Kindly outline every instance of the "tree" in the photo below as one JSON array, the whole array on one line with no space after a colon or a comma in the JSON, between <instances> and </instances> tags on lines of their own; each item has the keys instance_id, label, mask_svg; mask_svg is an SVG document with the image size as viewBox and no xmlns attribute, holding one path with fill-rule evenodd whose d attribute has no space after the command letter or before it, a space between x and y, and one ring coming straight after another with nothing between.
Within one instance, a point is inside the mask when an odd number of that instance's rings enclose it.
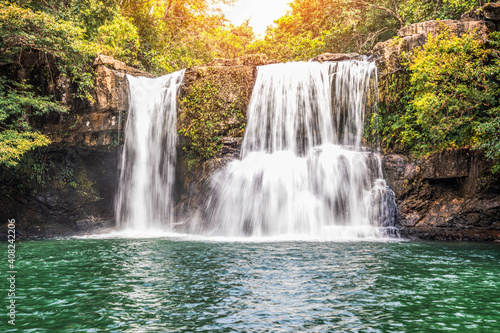
<instances>
[{"instance_id":1,"label":"tree","mask_svg":"<svg viewBox=\"0 0 500 333\"><path fill-rule=\"evenodd\" d=\"M23 53L29 53L37 57L37 63L45 64L49 82L47 91L43 91L27 82L21 74L23 70L18 71L17 77L10 76L4 72L0 77L0 164L11 166L16 165L22 155L27 151L48 144L50 140L32 128L31 121L34 117L54 112L66 112L67 108L54 100L50 87L54 86L54 71L69 75L80 85L79 93L85 96L85 90L90 84L90 76L87 72L86 62L94 58L93 47L84 40L84 31L69 22L59 20L50 15L12 4L0 3L0 49L2 50L0 62L23 69L21 61Z\"/></svg>"},{"instance_id":2,"label":"tree","mask_svg":"<svg viewBox=\"0 0 500 333\"><path fill-rule=\"evenodd\" d=\"M398 29L409 24L428 20L441 19L457 19L463 13L484 2L480 0L451 0L447 1L441 0L295 0L290 5L290 10L282 17L275 21L273 25L269 27L263 40L255 41L250 47L250 51L266 53L270 57L281 61L294 60L305 60L321 53L327 52L336 53L347 53L352 52L365 53L371 49L377 42L384 41L396 35Z\"/></svg>"}]
</instances>

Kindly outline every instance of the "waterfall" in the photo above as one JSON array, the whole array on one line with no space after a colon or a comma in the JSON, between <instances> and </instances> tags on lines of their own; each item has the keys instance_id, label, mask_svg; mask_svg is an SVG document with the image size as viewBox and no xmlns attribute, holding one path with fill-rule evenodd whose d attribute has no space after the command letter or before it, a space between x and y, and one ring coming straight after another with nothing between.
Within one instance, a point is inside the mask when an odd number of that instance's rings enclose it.
<instances>
[{"instance_id":1,"label":"waterfall","mask_svg":"<svg viewBox=\"0 0 500 333\"><path fill-rule=\"evenodd\" d=\"M206 206L207 222L194 225L194 232L221 236L272 236L289 235L302 237L353 238L384 237L384 227L393 227L395 212L391 199L391 192L383 179L381 161L378 154L362 146L363 126L366 113L375 107L377 94L376 67L372 61L346 61L335 63L303 62L267 65L259 67L247 114L247 127L242 145L241 160L234 161L212 178L212 192Z\"/></svg>"},{"instance_id":2,"label":"waterfall","mask_svg":"<svg viewBox=\"0 0 500 333\"><path fill-rule=\"evenodd\" d=\"M173 221L173 188L175 172L177 133L176 123L177 113L177 94L185 71L180 71L159 78L153 79L127 75L130 89L129 98L129 112L124 134L125 141L121 161L121 170L115 210L119 228L144 231L148 230L169 229Z\"/></svg>"}]
</instances>

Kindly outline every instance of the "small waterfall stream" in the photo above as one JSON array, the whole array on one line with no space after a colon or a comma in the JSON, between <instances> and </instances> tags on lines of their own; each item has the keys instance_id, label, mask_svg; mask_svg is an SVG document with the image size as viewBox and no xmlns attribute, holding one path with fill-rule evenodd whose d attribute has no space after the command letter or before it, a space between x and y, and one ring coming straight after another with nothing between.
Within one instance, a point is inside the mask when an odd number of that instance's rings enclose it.
<instances>
[{"instance_id":1,"label":"small waterfall stream","mask_svg":"<svg viewBox=\"0 0 500 333\"><path fill-rule=\"evenodd\" d=\"M291 236L348 239L384 236L384 230L379 227L393 227L395 214L392 191L387 187L383 178L380 157L361 145L364 117L367 112L375 106L377 93L376 68L374 62L360 61L347 61L336 63L296 63L276 64L259 67L257 77L248 110L248 121L242 148L242 159L230 163L227 168L219 172L212 180L212 192L206 208L209 221L195 226L194 232L212 235L261 237L287 235Z\"/></svg>"},{"instance_id":2,"label":"small waterfall stream","mask_svg":"<svg viewBox=\"0 0 500 333\"><path fill-rule=\"evenodd\" d=\"M177 94L185 71L180 71L155 79L127 75L130 89L129 98L129 112L124 134L125 139L121 162L121 170L115 210L118 224L121 229L137 230L144 231L149 230L168 229L173 220L173 188L175 172L177 133Z\"/></svg>"}]
</instances>

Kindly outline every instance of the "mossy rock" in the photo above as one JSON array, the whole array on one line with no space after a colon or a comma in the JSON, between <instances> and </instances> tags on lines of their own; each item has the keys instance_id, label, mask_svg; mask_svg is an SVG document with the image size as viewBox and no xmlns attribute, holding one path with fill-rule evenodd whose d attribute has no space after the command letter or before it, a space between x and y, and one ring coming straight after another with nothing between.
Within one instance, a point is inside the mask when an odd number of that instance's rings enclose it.
<instances>
[{"instance_id":1,"label":"mossy rock","mask_svg":"<svg viewBox=\"0 0 500 333\"><path fill-rule=\"evenodd\" d=\"M246 123L246 112L255 79L256 66L233 66L229 67L197 67L187 70L180 98L180 111L178 117L178 133L188 139L185 148L191 158L205 160L217 156L222 146L222 137L239 137L243 136Z\"/></svg>"}]
</instances>

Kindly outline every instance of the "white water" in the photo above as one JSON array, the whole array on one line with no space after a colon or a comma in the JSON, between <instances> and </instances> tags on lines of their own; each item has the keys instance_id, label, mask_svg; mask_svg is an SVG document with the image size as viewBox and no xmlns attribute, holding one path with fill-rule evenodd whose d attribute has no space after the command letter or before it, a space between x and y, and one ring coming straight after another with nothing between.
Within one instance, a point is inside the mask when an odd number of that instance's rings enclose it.
<instances>
[{"instance_id":1,"label":"white water","mask_svg":"<svg viewBox=\"0 0 500 333\"><path fill-rule=\"evenodd\" d=\"M183 78L184 70L155 79L127 76L130 88L129 99L129 111L124 135L125 139L121 162L121 169L119 185L115 208L118 226L122 229L147 231L148 230L169 229L173 219L173 188L175 173L177 130L176 126L177 110L177 93Z\"/></svg>"},{"instance_id":2,"label":"white water","mask_svg":"<svg viewBox=\"0 0 500 333\"><path fill-rule=\"evenodd\" d=\"M276 64L259 67L257 77L248 110L248 121L242 148L242 159L231 163L212 179L212 191L206 207L208 222L195 224L191 232L230 237L250 236L259 237L294 235L305 238L314 237L333 239L373 238L384 236L384 227L393 226L394 208L389 204L394 200L383 179L380 157L361 146L365 113L376 105L376 67L374 63L363 61L348 61L337 63L298 63Z\"/></svg>"}]
</instances>

